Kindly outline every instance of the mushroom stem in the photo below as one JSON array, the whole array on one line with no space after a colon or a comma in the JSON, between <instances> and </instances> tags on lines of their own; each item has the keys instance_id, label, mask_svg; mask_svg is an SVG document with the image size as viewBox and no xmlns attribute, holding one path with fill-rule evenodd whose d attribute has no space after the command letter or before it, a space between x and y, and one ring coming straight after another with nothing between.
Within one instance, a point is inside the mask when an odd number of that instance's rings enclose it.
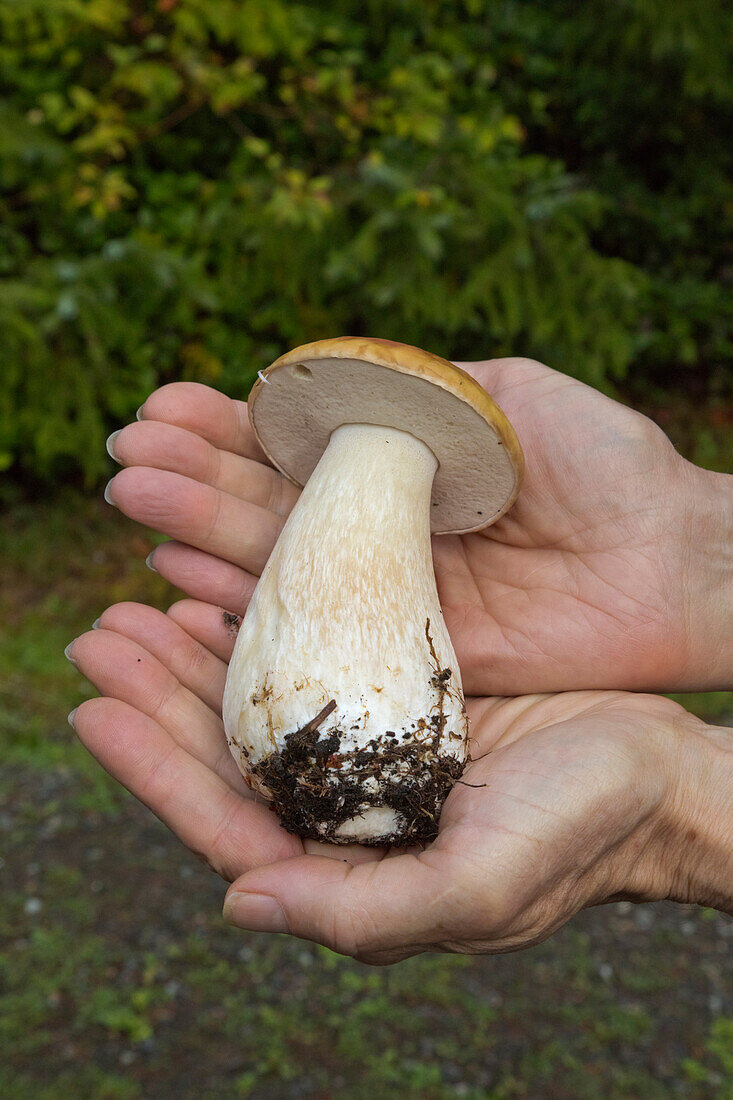
<instances>
[{"instance_id":1,"label":"mushroom stem","mask_svg":"<svg viewBox=\"0 0 733 1100\"><path fill-rule=\"evenodd\" d=\"M230 666L224 700L224 727L236 758L252 785L273 801L286 826L300 835L367 843L422 841L435 833L442 802L465 762L467 729L457 661L442 617L433 568L430 535L430 500L437 462L429 447L408 433L390 428L357 424L337 428L292 512L266 566L241 627Z\"/></svg>"}]
</instances>

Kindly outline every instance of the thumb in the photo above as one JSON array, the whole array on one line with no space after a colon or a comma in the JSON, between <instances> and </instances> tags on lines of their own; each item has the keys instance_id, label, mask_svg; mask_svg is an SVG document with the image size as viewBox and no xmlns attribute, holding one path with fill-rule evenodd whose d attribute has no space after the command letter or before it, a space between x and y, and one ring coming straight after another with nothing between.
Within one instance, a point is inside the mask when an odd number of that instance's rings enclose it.
<instances>
[{"instance_id":1,"label":"thumb","mask_svg":"<svg viewBox=\"0 0 733 1100\"><path fill-rule=\"evenodd\" d=\"M459 886L451 883L437 851L429 854L403 854L354 865L345 860L309 855L288 859L246 873L232 884L224 902L224 918L231 924L253 931L285 932L316 942L364 962L387 963L439 946L443 937L453 933L466 910L465 896Z\"/></svg>"}]
</instances>

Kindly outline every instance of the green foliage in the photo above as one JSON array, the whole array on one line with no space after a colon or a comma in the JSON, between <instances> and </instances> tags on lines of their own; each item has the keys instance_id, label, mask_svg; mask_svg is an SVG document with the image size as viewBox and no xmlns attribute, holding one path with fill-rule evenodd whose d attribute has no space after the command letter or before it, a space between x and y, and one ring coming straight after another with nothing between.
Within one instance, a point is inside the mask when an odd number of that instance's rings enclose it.
<instances>
[{"instance_id":1,"label":"green foliage","mask_svg":"<svg viewBox=\"0 0 733 1100\"><path fill-rule=\"evenodd\" d=\"M568 0L482 5L472 0L317 0L310 4L279 0L0 0L0 317L5 343L0 407L0 470L16 462L37 474L58 478L80 467L90 482L104 473L103 436L132 412L156 383L179 378L200 380L244 396L256 371L287 347L323 335L367 332L413 342L456 358L529 353L602 388L634 369L706 360L720 371L732 359L730 298L715 283L727 266L724 228L733 208L724 120L733 94L721 43L731 17L713 0L569 4Z\"/></svg>"},{"instance_id":2,"label":"green foliage","mask_svg":"<svg viewBox=\"0 0 733 1100\"><path fill-rule=\"evenodd\" d=\"M150 1002L150 994L148 990L134 990L130 996L121 996L118 989L110 987L103 987L93 991L79 1016L79 1026L96 1025L105 1029L113 1034L127 1036L131 1042L140 1042L150 1037L152 1033L152 1028L145 1012Z\"/></svg>"},{"instance_id":3,"label":"green foliage","mask_svg":"<svg viewBox=\"0 0 733 1100\"><path fill-rule=\"evenodd\" d=\"M593 246L602 253L621 256L647 274L638 322L634 368L663 385L673 371L679 373L687 387L702 373L714 390L729 384L733 350L733 298L731 294L730 242L733 229L733 147L729 138L733 100L733 9L717 0L622 0L614 4L594 0L578 5L569 0L547 0L543 3L499 5L502 15L500 59L512 61L516 73L503 85L506 105L525 120L533 146L588 181L601 201L602 217L592 233Z\"/></svg>"},{"instance_id":4,"label":"green foliage","mask_svg":"<svg viewBox=\"0 0 733 1100\"><path fill-rule=\"evenodd\" d=\"M733 1096L733 1017L719 1017L713 1021L705 1048L706 1054L712 1057L713 1065L691 1057L682 1060L681 1069L685 1077L689 1082L702 1086L708 1086L716 1091L709 1093L723 1100L730 1100Z\"/></svg>"}]
</instances>

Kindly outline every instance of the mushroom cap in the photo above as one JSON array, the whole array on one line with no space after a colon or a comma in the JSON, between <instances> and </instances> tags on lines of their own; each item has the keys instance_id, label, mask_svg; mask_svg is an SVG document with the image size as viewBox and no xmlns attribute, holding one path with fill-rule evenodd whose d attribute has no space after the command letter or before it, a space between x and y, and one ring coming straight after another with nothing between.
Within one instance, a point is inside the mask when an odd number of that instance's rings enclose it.
<instances>
[{"instance_id":1,"label":"mushroom cap","mask_svg":"<svg viewBox=\"0 0 733 1100\"><path fill-rule=\"evenodd\" d=\"M498 520L516 500L524 470L524 456L515 432L501 409L475 380L451 362L412 346L374 338L342 337L316 341L291 350L260 374L249 397L249 415L255 435L274 466L296 485L304 486L327 447L332 432L344 424L362 424L394 428L413 434L430 448L439 463L433 485L431 504L431 529L433 533L465 533L486 527Z\"/></svg>"}]
</instances>

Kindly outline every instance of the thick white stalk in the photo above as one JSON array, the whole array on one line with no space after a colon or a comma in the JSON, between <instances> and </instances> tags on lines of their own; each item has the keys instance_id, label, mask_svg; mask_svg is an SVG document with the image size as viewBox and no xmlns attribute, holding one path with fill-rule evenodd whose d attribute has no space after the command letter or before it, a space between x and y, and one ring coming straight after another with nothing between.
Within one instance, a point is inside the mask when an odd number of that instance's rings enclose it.
<instances>
[{"instance_id":1,"label":"thick white stalk","mask_svg":"<svg viewBox=\"0 0 733 1100\"><path fill-rule=\"evenodd\" d=\"M457 662L440 610L433 569L430 536L430 494L437 463L430 449L405 431L349 424L334 432L327 448L293 510L265 568L239 632L228 675L223 712L228 740L244 774L275 804L287 824L308 833L342 841L356 839L371 842L419 835L420 829L393 796L400 783L419 797L418 787L435 774L439 760L457 775L466 754L466 721ZM296 780L301 760L306 801L320 784L324 818L311 798L299 826L286 802L299 796ZM425 810L435 817L446 789ZM285 773L286 794L275 782L277 769ZM355 802L355 784L363 797Z\"/></svg>"}]
</instances>

